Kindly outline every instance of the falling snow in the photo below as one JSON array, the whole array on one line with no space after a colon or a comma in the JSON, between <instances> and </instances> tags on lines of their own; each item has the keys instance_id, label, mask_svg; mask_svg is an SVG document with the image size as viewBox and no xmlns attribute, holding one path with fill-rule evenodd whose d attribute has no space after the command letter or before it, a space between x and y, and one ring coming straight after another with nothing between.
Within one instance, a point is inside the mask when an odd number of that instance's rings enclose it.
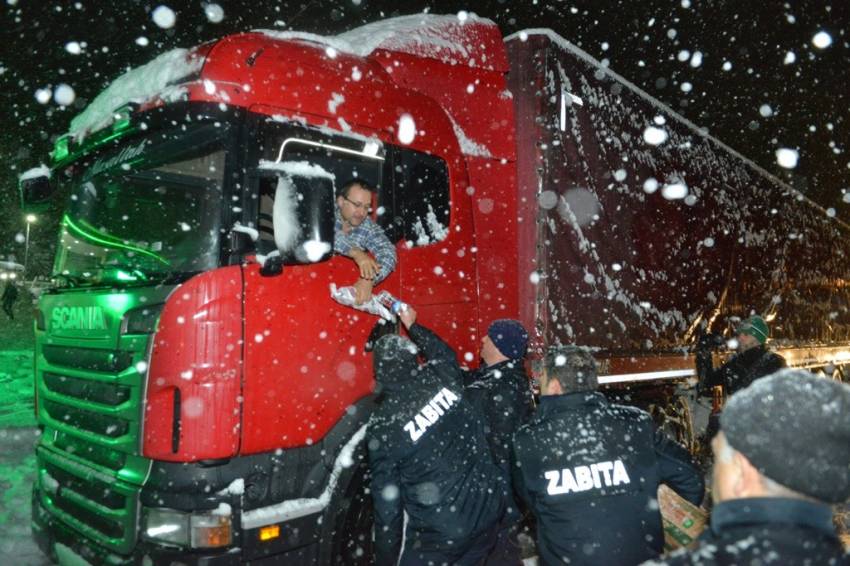
<instances>
[{"instance_id":1,"label":"falling snow","mask_svg":"<svg viewBox=\"0 0 850 566\"><path fill-rule=\"evenodd\" d=\"M635 36L602 34L571 44L549 32L529 28L504 39L530 50L541 34L550 40L546 73L535 77L535 109L522 106L521 88L492 87L511 65L478 47L479 37L465 37L486 20L465 9L443 16L415 14L329 36L291 30L312 20L297 10L264 11L267 39L292 40L311 46L339 81L318 84L309 107L281 111L276 120L321 135L345 133L352 148L377 141L394 146L387 153L410 151L449 157L451 214L432 201L418 203L417 216L399 228L398 249L407 262L393 285L422 293L404 300L422 301L422 319L450 327L452 339L474 343L481 338L477 322L463 319L466 306L515 317L517 283L542 341L595 341L602 357L610 346L645 356L673 352L688 363L696 331L730 306L779 312L780 347L794 346L792 306L832 325L818 340L825 343L849 329L844 295L815 296L827 283L846 279L842 226L850 189L832 182L828 204L815 205L821 171L849 170L839 92L835 107L811 106L778 93L811 90L833 93L832 77L813 73L816 64L833 58L837 76L845 39L819 28L839 29L843 20L811 22L809 15L779 14L782 26L803 28L759 50L731 24L712 45L692 28L703 6L682 0L672 13L641 16ZM201 29L206 38L255 20L224 3L200 2L186 9L153 2L119 23L128 29L123 45L101 41L77 28L45 42L53 54L20 53L27 62L62 56L62 70L24 76L10 57L0 65L0 76L13 75L22 103L10 89L8 115L51 144L84 104L68 130L78 143L101 129L104 139L119 128L115 110L129 103L156 108L187 100L190 86L209 96L223 116L252 97L260 82L196 79L204 61L185 48L173 49L176 38L190 46ZM338 287L330 280L351 281L350 262L325 261L330 243L309 238L296 265L287 263L280 276L257 275L269 256L241 255L224 268L239 273L234 295L266 290L257 302L259 326L248 326L248 298L240 308L240 331L221 337L222 322L197 313L173 318L180 332L203 328L198 344L209 349L222 340L224 353L254 363L256 352L277 350L263 378L290 379L326 403L305 413L328 415L350 390L365 395L372 370L362 343L379 318L397 319L375 296L365 305L355 305L353 287ZM43 564L29 537L29 494L36 468L32 349L0 351L0 442L3 464L0 555L14 556L23 564ZM354 453L366 433L361 427L340 451L322 454L327 480L308 497L296 497L243 512L223 502L213 512L252 527L321 512L328 507L343 471L358 463ZM274 247L292 251L302 235L293 175L337 181L333 173L310 162L280 163L265 160L248 164L253 188L257 177L274 177ZM2 276L30 280L39 269L45 274L59 219L23 222L10 213L0 271L30 261L27 269ZM435 81L437 92L413 95L412 83L371 106L359 107L375 81L392 82L417 55L451 66L459 84ZM186 392L180 408L185 427L220 409L198 391L210 386L210 366L198 356L168 370ZM16 140L4 154L12 184L53 174L67 184L65 173L42 166L19 173L46 158ZM247 238L249 246L261 240L261 226L245 212L257 206L239 195L222 207L231 218L220 233ZM343 30L372 15L366 2L351 0L329 11L328 28ZM730 249L742 266L753 260L768 296L745 294L743 269L727 280ZM601 21L596 7L553 6L548 10L577 27L593 28ZM90 228L128 247L122 261L135 262L143 251L155 257L163 242L118 240L99 225ZM124 366L152 386L165 384L162 367L143 359ZM197 223L164 210L168 233L183 239L197 230ZM306 416L297 424L307 445L325 450L319 423ZM85 7L98 27L108 21L87 2L53 3L61 18ZM376 212L391 230L404 203L398 192ZM395 153L378 179L380 199L392 191L393 166L402 171ZM29 27L17 0L5 0L9 29ZM299 322L299 297L310 295L310 285L320 289L322 303L308 306L310 321ZM531 6L488 15L517 29ZM90 183L79 198L116 202L106 185ZM517 254L517 241L500 237L503 226L523 233L533 258ZM257 486L241 477L217 494L241 497ZM835 245L801 274L798 259L829 242ZM255 396L271 407L282 401L244 387L237 412ZM38 483L50 494L59 493L62 477L44 472ZM241 188L242 174L230 171L228 164L203 165L203 176L226 169ZM515 278L487 286L480 277L489 269ZM304 326L297 353L278 346ZM79 563L73 550L60 543L55 550L64 563ZM197 295L163 292L156 301L188 301ZM437 100L422 112L410 101L426 94ZM33 112L49 116L50 134L31 119ZM390 502L402 495L393 483L379 493ZM126 225L134 212L119 200L117 213ZM478 359L467 343L457 354L469 364ZM276 316L287 323L286 337L270 329ZM639 91L611 68L650 86ZM137 136L158 125L146 121L133 124ZM116 293L108 295L116 302L145 293ZM102 65L96 58L109 55L122 67ZM455 97L466 101L460 110L443 103ZM835 163L818 157L813 139ZM430 171L413 181L434 183ZM149 63L131 69L130 56ZM376 115L383 116L379 127L367 126ZM425 484L423 498L439 497ZM558 26L558 19L546 13L545 23ZM600 62L576 46L607 58ZM729 147L755 158L760 168ZM205 308L223 308L215 297ZM336 388L330 404L324 388ZM665 95L669 108L652 97ZM130 159L122 167L136 173ZM278 434L270 418L268 434ZM215 132L228 127L223 117Z\"/></svg>"},{"instance_id":2,"label":"falling snow","mask_svg":"<svg viewBox=\"0 0 850 566\"><path fill-rule=\"evenodd\" d=\"M155 24L159 27L165 29L172 28L176 22L176 15L172 9L164 5L160 5L153 10L151 16Z\"/></svg>"}]
</instances>

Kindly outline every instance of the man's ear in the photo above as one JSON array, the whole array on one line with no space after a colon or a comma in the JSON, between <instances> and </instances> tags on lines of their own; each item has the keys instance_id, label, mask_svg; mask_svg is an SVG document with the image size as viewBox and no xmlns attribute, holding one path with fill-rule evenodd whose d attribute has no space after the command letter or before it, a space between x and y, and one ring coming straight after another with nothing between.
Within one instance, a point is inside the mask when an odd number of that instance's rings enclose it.
<instances>
[{"instance_id":1,"label":"man's ear","mask_svg":"<svg viewBox=\"0 0 850 566\"><path fill-rule=\"evenodd\" d=\"M751 497L758 497L763 495L763 486L760 473L746 457L741 453L736 451L734 455L735 469L737 477L733 487L735 495L742 498Z\"/></svg>"}]
</instances>

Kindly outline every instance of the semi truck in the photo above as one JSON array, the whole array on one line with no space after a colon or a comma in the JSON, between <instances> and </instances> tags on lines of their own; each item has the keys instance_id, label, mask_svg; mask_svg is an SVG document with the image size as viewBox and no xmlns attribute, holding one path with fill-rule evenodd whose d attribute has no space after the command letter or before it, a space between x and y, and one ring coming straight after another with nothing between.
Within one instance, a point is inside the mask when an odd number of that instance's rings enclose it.
<instances>
[{"instance_id":1,"label":"semi truck","mask_svg":"<svg viewBox=\"0 0 850 566\"><path fill-rule=\"evenodd\" d=\"M532 332L532 357L550 344L575 343L595 349L602 385L680 416L677 387L694 374L694 346L700 333L719 332L753 312L772 322L774 345L791 364L841 376L850 355L848 226L550 30L527 30L504 38L494 22L471 15L417 15L379 21L336 36L257 30L166 53L118 78L72 121L69 132L56 140L49 165L21 179L22 206L30 210L64 198L51 288L41 295L35 324L38 443L31 529L42 550L65 564L81 559L93 564L354 564L372 561L372 521L364 434L375 399L370 342L387 329L377 318L334 302L329 289L356 279L355 262L333 253L336 187L355 177L377 187L371 214L397 248L397 269L379 286L415 306L422 321L455 347L461 363L475 365L479 341L494 318L517 318Z\"/></svg>"}]
</instances>

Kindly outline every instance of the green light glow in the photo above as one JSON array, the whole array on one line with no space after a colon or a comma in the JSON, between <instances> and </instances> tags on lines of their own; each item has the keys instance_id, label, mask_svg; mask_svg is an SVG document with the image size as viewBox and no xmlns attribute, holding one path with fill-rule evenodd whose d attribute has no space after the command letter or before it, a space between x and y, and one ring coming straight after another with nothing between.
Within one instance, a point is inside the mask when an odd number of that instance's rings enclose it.
<instances>
[{"instance_id":1,"label":"green light glow","mask_svg":"<svg viewBox=\"0 0 850 566\"><path fill-rule=\"evenodd\" d=\"M52 156L55 162L61 162L69 156L70 152L69 148L70 142L70 137L66 135L59 138L56 142L54 147L54 151Z\"/></svg>"},{"instance_id":2,"label":"green light glow","mask_svg":"<svg viewBox=\"0 0 850 566\"><path fill-rule=\"evenodd\" d=\"M129 112L116 118L111 128L103 130L94 134L84 142L77 142L75 145L75 154L72 154L71 147L73 136L67 134L59 138L54 145L54 149L50 156L55 164L59 164L69 159L74 155L75 157L84 154L89 154L112 141L130 134L138 129L133 127Z\"/></svg>"},{"instance_id":3,"label":"green light glow","mask_svg":"<svg viewBox=\"0 0 850 566\"><path fill-rule=\"evenodd\" d=\"M131 294L123 293L118 294L112 294L101 297L100 301L104 309L105 309L122 316L129 306L132 298Z\"/></svg>"},{"instance_id":4,"label":"green light glow","mask_svg":"<svg viewBox=\"0 0 850 566\"><path fill-rule=\"evenodd\" d=\"M170 262L161 256L150 251L139 247L126 244L108 236L100 234L91 233L73 222L66 213L63 217L63 225L64 225L80 236L88 240L105 246L111 248L120 249L124 249L150 257L166 265L170 265Z\"/></svg>"},{"instance_id":5,"label":"green light glow","mask_svg":"<svg viewBox=\"0 0 850 566\"><path fill-rule=\"evenodd\" d=\"M115 121L112 126L112 131L115 133L119 133L127 129L131 126L131 121L128 113L119 113L116 117Z\"/></svg>"}]
</instances>

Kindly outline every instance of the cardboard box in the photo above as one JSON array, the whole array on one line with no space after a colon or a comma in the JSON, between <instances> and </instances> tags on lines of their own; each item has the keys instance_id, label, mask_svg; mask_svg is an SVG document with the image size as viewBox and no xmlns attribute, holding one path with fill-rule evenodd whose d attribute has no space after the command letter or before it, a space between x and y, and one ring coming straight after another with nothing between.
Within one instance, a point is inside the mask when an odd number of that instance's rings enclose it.
<instances>
[{"instance_id":1,"label":"cardboard box","mask_svg":"<svg viewBox=\"0 0 850 566\"><path fill-rule=\"evenodd\" d=\"M700 535L706 526L708 519L708 514L705 510L690 503L679 496L667 486L661 485L658 491L658 500L662 516L665 542L664 547L666 552L677 548L690 546Z\"/></svg>"}]
</instances>

